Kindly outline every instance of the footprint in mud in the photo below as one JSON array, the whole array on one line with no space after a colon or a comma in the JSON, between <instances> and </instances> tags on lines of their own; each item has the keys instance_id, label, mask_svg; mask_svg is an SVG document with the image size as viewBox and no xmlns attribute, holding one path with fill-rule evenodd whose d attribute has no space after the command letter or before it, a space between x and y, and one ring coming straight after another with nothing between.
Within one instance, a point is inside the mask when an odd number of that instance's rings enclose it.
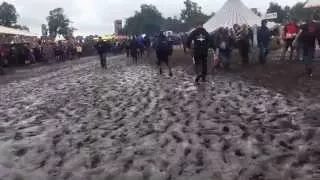
<instances>
[{"instance_id":1,"label":"footprint in mud","mask_svg":"<svg viewBox=\"0 0 320 180\"><path fill-rule=\"evenodd\" d=\"M175 131L171 133L171 135L173 138L174 140L175 138L176 143L181 143L183 141L183 137L179 132Z\"/></svg>"},{"instance_id":2,"label":"footprint in mud","mask_svg":"<svg viewBox=\"0 0 320 180\"><path fill-rule=\"evenodd\" d=\"M242 150L238 149L235 150L235 155L241 157L245 156L245 154Z\"/></svg>"},{"instance_id":3,"label":"footprint in mud","mask_svg":"<svg viewBox=\"0 0 320 180\"><path fill-rule=\"evenodd\" d=\"M190 120L186 120L185 122L185 126L189 127L190 123Z\"/></svg>"},{"instance_id":4,"label":"footprint in mud","mask_svg":"<svg viewBox=\"0 0 320 180\"><path fill-rule=\"evenodd\" d=\"M196 160L196 165L201 167L202 166L204 165L204 154L202 150L199 150L196 154L195 156L197 161Z\"/></svg>"},{"instance_id":5,"label":"footprint in mud","mask_svg":"<svg viewBox=\"0 0 320 180\"><path fill-rule=\"evenodd\" d=\"M123 163L123 170L124 172L128 172L133 164L134 162L132 158L131 158L127 160Z\"/></svg>"},{"instance_id":6,"label":"footprint in mud","mask_svg":"<svg viewBox=\"0 0 320 180\"><path fill-rule=\"evenodd\" d=\"M167 147L170 142L171 141L167 138L164 138L160 143L160 147L163 148Z\"/></svg>"},{"instance_id":7,"label":"footprint in mud","mask_svg":"<svg viewBox=\"0 0 320 180\"><path fill-rule=\"evenodd\" d=\"M93 168L97 168L101 161L101 157L102 158L99 154L94 154L90 159L90 168L95 169Z\"/></svg>"},{"instance_id":8,"label":"footprint in mud","mask_svg":"<svg viewBox=\"0 0 320 180\"><path fill-rule=\"evenodd\" d=\"M16 132L14 136L14 138L16 141L20 141L20 140L24 139L24 137L22 133L20 132Z\"/></svg>"},{"instance_id":9,"label":"footprint in mud","mask_svg":"<svg viewBox=\"0 0 320 180\"><path fill-rule=\"evenodd\" d=\"M19 157L23 156L28 152L28 148L24 147L19 147L21 148L16 148L18 149L14 150L13 154L14 152L14 155Z\"/></svg>"},{"instance_id":10,"label":"footprint in mud","mask_svg":"<svg viewBox=\"0 0 320 180\"><path fill-rule=\"evenodd\" d=\"M206 149L210 149L211 145L211 140L208 138L204 138L202 143L201 143Z\"/></svg>"}]
</instances>

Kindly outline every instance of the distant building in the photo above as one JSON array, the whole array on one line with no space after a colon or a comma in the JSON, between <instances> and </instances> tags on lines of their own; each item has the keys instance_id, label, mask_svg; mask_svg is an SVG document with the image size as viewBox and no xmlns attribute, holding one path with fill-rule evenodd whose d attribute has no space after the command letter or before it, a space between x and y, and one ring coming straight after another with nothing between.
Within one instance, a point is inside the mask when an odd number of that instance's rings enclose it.
<instances>
[{"instance_id":1,"label":"distant building","mask_svg":"<svg viewBox=\"0 0 320 180\"><path fill-rule=\"evenodd\" d=\"M121 33L122 29L122 20L115 20L114 23L114 31L116 35L119 35Z\"/></svg>"}]
</instances>

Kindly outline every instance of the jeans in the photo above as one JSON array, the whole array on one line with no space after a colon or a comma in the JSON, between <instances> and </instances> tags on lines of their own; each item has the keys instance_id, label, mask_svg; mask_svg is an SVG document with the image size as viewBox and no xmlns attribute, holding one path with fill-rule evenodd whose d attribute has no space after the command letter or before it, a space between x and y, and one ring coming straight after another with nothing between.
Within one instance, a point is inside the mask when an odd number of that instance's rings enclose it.
<instances>
[{"instance_id":1,"label":"jeans","mask_svg":"<svg viewBox=\"0 0 320 180\"><path fill-rule=\"evenodd\" d=\"M268 46L264 45L261 45L259 46L260 50L259 55L259 59L261 64L265 64L266 62L267 54L268 56L269 52Z\"/></svg>"},{"instance_id":2,"label":"jeans","mask_svg":"<svg viewBox=\"0 0 320 180\"><path fill-rule=\"evenodd\" d=\"M222 62L223 66L225 69L229 69L230 63L230 53L226 52L220 51L219 56L219 58Z\"/></svg>"},{"instance_id":3,"label":"jeans","mask_svg":"<svg viewBox=\"0 0 320 180\"><path fill-rule=\"evenodd\" d=\"M207 73L207 55L196 55L198 56L194 56L195 64L195 70L198 77L200 77L200 76L205 80Z\"/></svg>"},{"instance_id":4,"label":"jeans","mask_svg":"<svg viewBox=\"0 0 320 180\"><path fill-rule=\"evenodd\" d=\"M100 59L101 67L104 68L106 67L106 58L104 53L100 53L99 55Z\"/></svg>"},{"instance_id":5,"label":"jeans","mask_svg":"<svg viewBox=\"0 0 320 180\"><path fill-rule=\"evenodd\" d=\"M303 50L303 61L305 65L306 72L308 75L312 75L313 69L313 61L315 54L315 47L309 46L304 45Z\"/></svg>"},{"instance_id":6,"label":"jeans","mask_svg":"<svg viewBox=\"0 0 320 180\"><path fill-rule=\"evenodd\" d=\"M303 47L301 43L299 41L297 44L296 51L297 61L303 61Z\"/></svg>"},{"instance_id":7,"label":"jeans","mask_svg":"<svg viewBox=\"0 0 320 180\"><path fill-rule=\"evenodd\" d=\"M244 42L240 41L239 46L239 50L242 60L243 65L247 65L249 62L249 45L248 43L243 41Z\"/></svg>"},{"instance_id":8,"label":"jeans","mask_svg":"<svg viewBox=\"0 0 320 180\"><path fill-rule=\"evenodd\" d=\"M294 38L292 39L286 39L285 42L285 46L282 52L281 56L281 60L284 60L285 58L286 53L290 47L291 52L290 50L290 60L292 60L294 49L295 51L294 45L293 47Z\"/></svg>"}]
</instances>

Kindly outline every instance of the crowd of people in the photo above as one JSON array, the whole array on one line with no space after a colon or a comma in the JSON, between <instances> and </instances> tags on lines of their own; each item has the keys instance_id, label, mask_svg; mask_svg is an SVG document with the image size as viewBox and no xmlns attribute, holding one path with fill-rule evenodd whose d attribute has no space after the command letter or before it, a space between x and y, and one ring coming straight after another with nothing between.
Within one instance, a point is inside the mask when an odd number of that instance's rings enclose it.
<instances>
[{"instance_id":1,"label":"crowd of people","mask_svg":"<svg viewBox=\"0 0 320 180\"><path fill-rule=\"evenodd\" d=\"M55 59L57 61L64 61L68 59L80 58L86 51L86 55L92 55L94 48L99 55L102 68L107 68L106 59L106 53L119 53L126 52L127 57L137 64L139 58L145 55L149 56L152 49L155 50L158 61L160 75L162 72L162 63L166 64L169 69L169 75L172 76L172 72L169 61L169 57L173 51L173 45L172 38L165 36L162 31L158 36L154 37L144 36L133 36L132 38L119 42L103 41L101 37L95 45L77 42L53 42L40 40L35 43L31 43L8 45L0 46L0 73L3 72L1 67L6 66L14 66L28 63L27 64ZM202 27L200 22L198 27L189 34L181 36L181 43L183 44L185 52L190 49L196 69L197 78L194 80L198 83L200 79L206 82L208 54L210 51L214 52L213 65L215 69L220 68L229 69L232 51L237 48L244 67L248 65L250 61L249 55L253 48L254 40L254 33L253 29L245 24L240 25L236 24L231 28L220 27L214 33L210 34ZM294 20L289 20L279 32L281 38L283 43L283 49L280 60L284 60L289 48L290 52L289 60L293 60L294 51L296 51L296 59L304 63L308 76L312 76L312 62L314 58L316 43L317 38L320 46L320 26L310 19L299 25ZM257 43L259 50L259 63L265 64L268 56L272 32L267 26L267 21L263 20L257 30Z\"/></svg>"},{"instance_id":2,"label":"crowd of people","mask_svg":"<svg viewBox=\"0 0 320 180\"><path fill-rule=\"evenodd\" d=\"M98 41L95 46L95 48L99 56L101 65L103 68L107 68L106 59L106 54L115 51L114 48L115 47L116 51L120 53L124 51L125 51L128 58L132 58L133 62L137 64L139 57L141 57L145 55L145 54L149 56L150 55L151 47L151 41L149 37L147 36L144 37L140 36L135 36L130 39L120 42L115 46L110 42L109 41L105 41L100 37Z\"/></svg>"},{"instance_id":3,"label":"crowd of people","mask_svg":"<svg viewBox=\"0 0 320 180\"><path fill-rule=\"evenodd\" d=\"M232 52L234 49L238 49L242 64L245 68L249 64L250 60L249 55L253 50L254 44L254 29L244 24L242 25L236 24L231 28L226 28L222 27L217 29L214 33L210 34L203 28L200 22L198 27L189 34L180 37L186 53L189 48L196 68L196 75L195 82L198 83L200 79L206 82L208 56L210 51L214 53L213 65L215 69L220 68L229 69ZM310 19L300 25L290 19L284 26L284 28L278 31L281 40L283 45L283 49L280 60L284 60L288 49L290 49L290 61L293 57L294 51L296 51L296 60L304 62L307 75L312 77L312 62L314 58L317 38L320 45L320 29L318 25ZM173 44L171 38L165 36L162 31L158 36L154 37L144 36L146 37L137 36L123 42L123 46L126 52L127 57L133 60L134 63L137 63L138 59L146 53L149 56L151 49L154 49L158 62L160 75L162 72L162 64L167 64L169 71L169 75L172 76L172 72L169 61L169 56L171 56L173 51ZM267 21L263 20L257 30L257 37L258 57L260 64L266 64L269 52L271 38L275 32L270 30L267 26ZM106 68L106 62L105 53L110 50L110 44L103 42L101 38L96 45L96 48L100 57L102 67Z\"/></svg>"},{"instance_id":4,"label":"crowd of people","mask_svg":"<svg viewBox=\"0 0 320 180\"><path fill-rule=\"evenodd\" d=\"M26 43L8 44L0 45L0 74L4 74L4 67L11 67L22 66L28 64L32 64L40 62L56 61L59 62L70 60L78 59L83 56L90 56L96 54L94 47L94 43L90 42L82 41L78 42L73 40L74 41L60 41L56 42L48 40L37 40L37 41ZM125 47L123 43L117 42L109 42L109 49L111 53L115 54L122 53Z\"/></svg>"},{"instance_id":5,"label":"crowd of people","mask_svg":"<svg viewBox=\"0 0 320 180\"><path fill-rule=\"evenodd\" d=\"M200 25L185 39L186 46L184 47L191 49L197 76L195 80L197 83L201 79L205 82L207 71L207 62L209 49L213 49L215 55L214 58L214 68L222 67L229 70L230 65L231 53L233 49L238 49L240 58L241 57L243 66L247 66L249 63L249 54L253 47L253 41L254 37L253 30L246 25L241 25L235 24L232 29L221 27L211 35ZM296 59L304 63L307 75L312 77L313 69L312 64L315 54L316 42L317 38L320 46L320 29L319 25L310 19L305 22L298 25L295 21L289 20L280 31L281 35L280 36L283 43L283 49L280 60L284 60L287 51L290 47L290 60L292 60L294 52L296 51ZM259 55L258 59L261 64L265 64L268 56L272 34L271 30L267 26L267 21L263 20L260 27L257 30L257 43L259 50ZM201 73L199 69L202 69Z\"/></svg>"}]
</instances>

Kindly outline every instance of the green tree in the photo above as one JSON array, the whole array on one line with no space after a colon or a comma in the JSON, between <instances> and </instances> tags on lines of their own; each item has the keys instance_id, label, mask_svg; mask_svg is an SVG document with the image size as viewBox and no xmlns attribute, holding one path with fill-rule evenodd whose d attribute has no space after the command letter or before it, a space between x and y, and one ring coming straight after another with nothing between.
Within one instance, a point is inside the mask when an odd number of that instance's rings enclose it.
<instances>
[{"instance_id":1,"label":"green tree","mask_svg":"<svg viewBox=\"0 0 320 180\"><path fill-rule=\"evenodd\" d=\"M48 36L48 29L46 24L42 24L41 27L42 36Z\"/></svg>"},{"instance_id":2,"label":"green tree","mask_svg":"<svg viewBox=\"0 0 320 180\"><path fill-rule=\"evenodd\" d=\"M277 3L272 2L269 4L269 8L267 9L267 13L277 13L277 19L273 20L278 23L283 23L287 16L286 11Z\"/></svg>"},{"instance_id":3,"label":"green tree","mask_svg":"<svg viewBox=\"0 0 320 180\"><path fill-rule=\"evenodd\" d=\"M161 28L163 22L163 18L162 15L157 9L154 5L150 5L144 4L140 6L140 11L136 11L134 16L127 19L124 28L124 32L127 34L139 34L144 33L151 34L159 32Z\"/></svg>"},{"instance_id":4,"label":"green tree","mask_svg":"<svg viewBox=\"0 0 320 180\"><path fill-rule=\"evenodd\" d=\"M0 6L0 25L7 26L9 27L17 23L17 19L19 15L18 14L14 5L10 4L6 2L3 2Z\"/></svg>"},{"instance_id":5,"label":"green tree","mask_svg":"<svg viewBox=\"0 0 320 180\"><path fill-rule=\"evenodd\" d=\"M176 17L169 17L165 19L163 25L163 29L166 30L170 30L174 32L181 32L186 31L187 27L186 26L181 20Z\"/></svg>"},{"instance_id":6,"label":"green tree","mask_svg":"<svg viewBox=\"0 0 320 180\"><path fill-rule=\"evenodd\" d=\"M28 31L29 31L29 28L27 26L23 25L22 25L14 24L16 25L12 25L11 27L17 29Z\"/></svg>"},{"instance_id":7,"label":"green tree","mask_svg":"<svg viewBox=\"0 0 320 180\"><path fill-rule=\"evenodd\" d=\"M202 9L197 3L190 0L185 0L187 1L184 1L185 8L181 11L181 20L185 23L189 30L190 29L197 25L198 21L199 22L205 23L210 17L202 12Z\"/></svg>"},{"instance_id":8,"label":"green tree","mask_svg":"<svg viewBox=\"0 0 320 180\"><path fill-rule=\"evenodd\" d=\"M257 10L259 9L255 8L251 8L251 9L257 16L261 17L262 15L262 13Z\"/></svg>"},{"instance_id":9,"label":"green tree","mask_svg":"<svg viewBox=\"0 0 320 180\"><path fill-rule=\"evenodd\" d=\"M82 36L77 36L76 35L75 40L81 43L84 41L84 37Z\"/></svg>"},{"instance_id":10,"label":"green tree","mask_svg":"<svg viewBox=\"0 0 320 180\"><path fill-rule=\"evenodd\" d=\"M308 9L310 8L304 8L305 3L299 2L293 6L290 11L290 17L296 20L304 20L308 19L309 16L313 14L320 14L320 8L314 8ZM316 20L319 20L320 18L316 16L315 15Z\"/></svg>"},{"instance_id":11,"label":"green tree","mask_svg":"<svg viewBox=\"0 0 320 180\"><path fill-rule=\"evenodd\" d=\"M64 12L63 8L57 8L55 9L54 9L49 12L49 16L47 17L49 34L52 38L55 38L58 34L63 35L66 39L69 35L70 37L70 32L74 32L72 31L75 30L69 27L70 23L70 21L64 13Z\"/></svg>"}]
</instances>

